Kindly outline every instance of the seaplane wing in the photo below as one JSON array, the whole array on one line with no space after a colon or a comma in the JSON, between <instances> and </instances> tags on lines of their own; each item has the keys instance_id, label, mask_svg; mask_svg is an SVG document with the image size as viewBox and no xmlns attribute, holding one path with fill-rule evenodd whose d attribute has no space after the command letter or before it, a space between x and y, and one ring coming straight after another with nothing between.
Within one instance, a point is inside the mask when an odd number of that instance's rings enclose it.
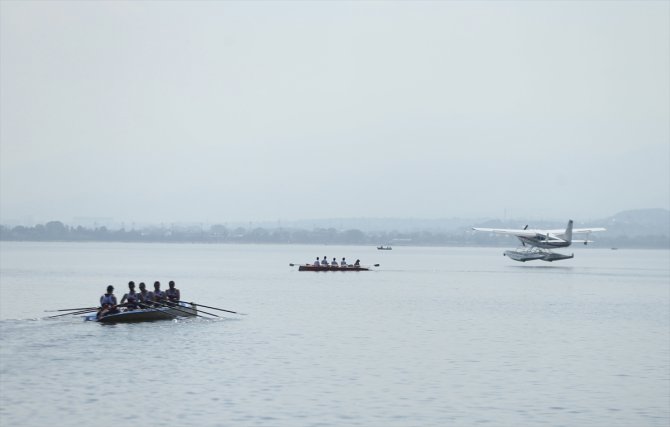
<instances>
[{"instance_id":1,"label":"seaplane wing","mask_svg":"<svg viewBox=\"0 0 670 427\"><path fill-rule=\"evenodd\" d=\"M546 235L548 232L539 230L507 229L482 228L481 228L473 227L473 230L478 231L490 232L500 234L528 237L534 237L539 234L542 235ZM558 231L562 232L563 230Z\"/></svg>"},{"instance_id":2,"label":"seaplane wing","mask_svg":"<svg viewBox=\"0 0 670 427\"><path fill-rule=\"evenodd\" d=\"M476 231L493 232L491 233L510 235L521 237L542 237L546 236L562 238L568 231L568 229L506 229L484 228L473 227L472 229ZM595 232L606 231L606 229L601 227L596 227L594 228L587 228L571 229L572 234L581 234ZM569 228L572 221L571 221L568 226Z\"/></svg>"},{"instance_id":3,"label":"seaplane wing","mask_svg":"<svg viewBox=\"0 0 670 427\"><path fill-rule=\"evenodd\" d=\"M597 232L606 231L606 228L598 227L594 228L584 228L574 229L572 230L573 234L576 233L586 233ZM558 231L562 233L563 230Z\"/></svg>"}]
</instances>

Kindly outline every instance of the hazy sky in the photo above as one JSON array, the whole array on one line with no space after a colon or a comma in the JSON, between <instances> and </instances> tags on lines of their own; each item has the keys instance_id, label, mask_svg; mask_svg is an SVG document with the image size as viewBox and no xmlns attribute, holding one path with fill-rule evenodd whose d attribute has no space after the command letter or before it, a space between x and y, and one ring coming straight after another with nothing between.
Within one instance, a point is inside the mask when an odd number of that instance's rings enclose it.
<instances>
[{"instance_id":1,"label":"hazy sky","mask_svg":"<svg viewBox=\"0 0 670 427\"><path fill-rule=\"evenodd\" d=\"M670 1L522 2L306 2L1 1L0 102L0 219L71 220L75 217L110 217L120 221L222 221L349 217L411 217L430 218L462 216L590 219L638 208L670 207Z\"/></svg>"}]
</instances>

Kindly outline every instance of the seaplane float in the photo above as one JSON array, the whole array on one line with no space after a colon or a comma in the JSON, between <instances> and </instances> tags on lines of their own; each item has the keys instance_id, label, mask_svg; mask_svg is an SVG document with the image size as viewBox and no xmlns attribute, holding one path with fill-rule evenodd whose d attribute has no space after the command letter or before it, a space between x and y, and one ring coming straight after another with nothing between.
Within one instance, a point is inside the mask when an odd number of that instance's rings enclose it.
<instances>
[{"instance_id":1,"label":"seaplane float","mask_svg":"<svg viewBox=\"0 0 670 427\"><path fill-rule=\"evenodd\" d=\"M570 259L574 257L574 253L569 255L562 254L538 248L529 248L531 249L524 248L526 249L507 250L502 254L516 261L524 262L536 260L540 260L550 262L561 260Z\"/></svg>"}]
</instances>

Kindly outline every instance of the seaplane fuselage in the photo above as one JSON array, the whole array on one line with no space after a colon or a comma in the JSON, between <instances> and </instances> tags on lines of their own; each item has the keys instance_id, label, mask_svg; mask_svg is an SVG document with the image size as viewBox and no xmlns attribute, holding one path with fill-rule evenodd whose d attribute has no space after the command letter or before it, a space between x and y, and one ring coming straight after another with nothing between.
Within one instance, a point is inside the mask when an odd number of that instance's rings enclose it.
<instances>
[{"instance_id":1,"label":"seaplane fuselage","mask_svg":"<svg viewBox=\"0 0 670 427\"><path fill-rule=\"evenodd\" d=\"M533 237L521 236L515 236L520 240L522 244L532 247L536 247L546 249L550 249L567 247L571 245L572 241L550 236L544 235L537 235Z\"/></svg>"}]
</instances>

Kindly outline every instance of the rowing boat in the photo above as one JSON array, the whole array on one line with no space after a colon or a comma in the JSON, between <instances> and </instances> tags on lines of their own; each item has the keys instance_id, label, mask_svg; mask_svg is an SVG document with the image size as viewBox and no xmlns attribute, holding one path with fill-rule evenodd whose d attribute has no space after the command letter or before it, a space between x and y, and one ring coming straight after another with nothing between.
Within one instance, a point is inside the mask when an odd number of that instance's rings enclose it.
<instances>
[{"instance_id":1,"label":"rowing boat","mask_svg":"<svg viewBox=\"0 0 670 427\"><path fill-rule=\"evenodd\" d=\"M84 321L96 321L102 323L121 323L142 322L173 319L177 317L192 317L197 316L197 305L192 303L179 303L179 305L174 307L157 307L133 310L125 311L107 315L101 318L97 318L97 313L84 316Z\"/></svg>"},{"instance_id":2,"label":"rowing boat","mask_svg":"<svg viewBox=\"0 0 670 427\"><path fill-rule=\"evenodd\" d=\"M324 266L304 265L300 265L298 271L367 271L371 270L367 267L341 266Z\"/></svg>"}]
</instances>

